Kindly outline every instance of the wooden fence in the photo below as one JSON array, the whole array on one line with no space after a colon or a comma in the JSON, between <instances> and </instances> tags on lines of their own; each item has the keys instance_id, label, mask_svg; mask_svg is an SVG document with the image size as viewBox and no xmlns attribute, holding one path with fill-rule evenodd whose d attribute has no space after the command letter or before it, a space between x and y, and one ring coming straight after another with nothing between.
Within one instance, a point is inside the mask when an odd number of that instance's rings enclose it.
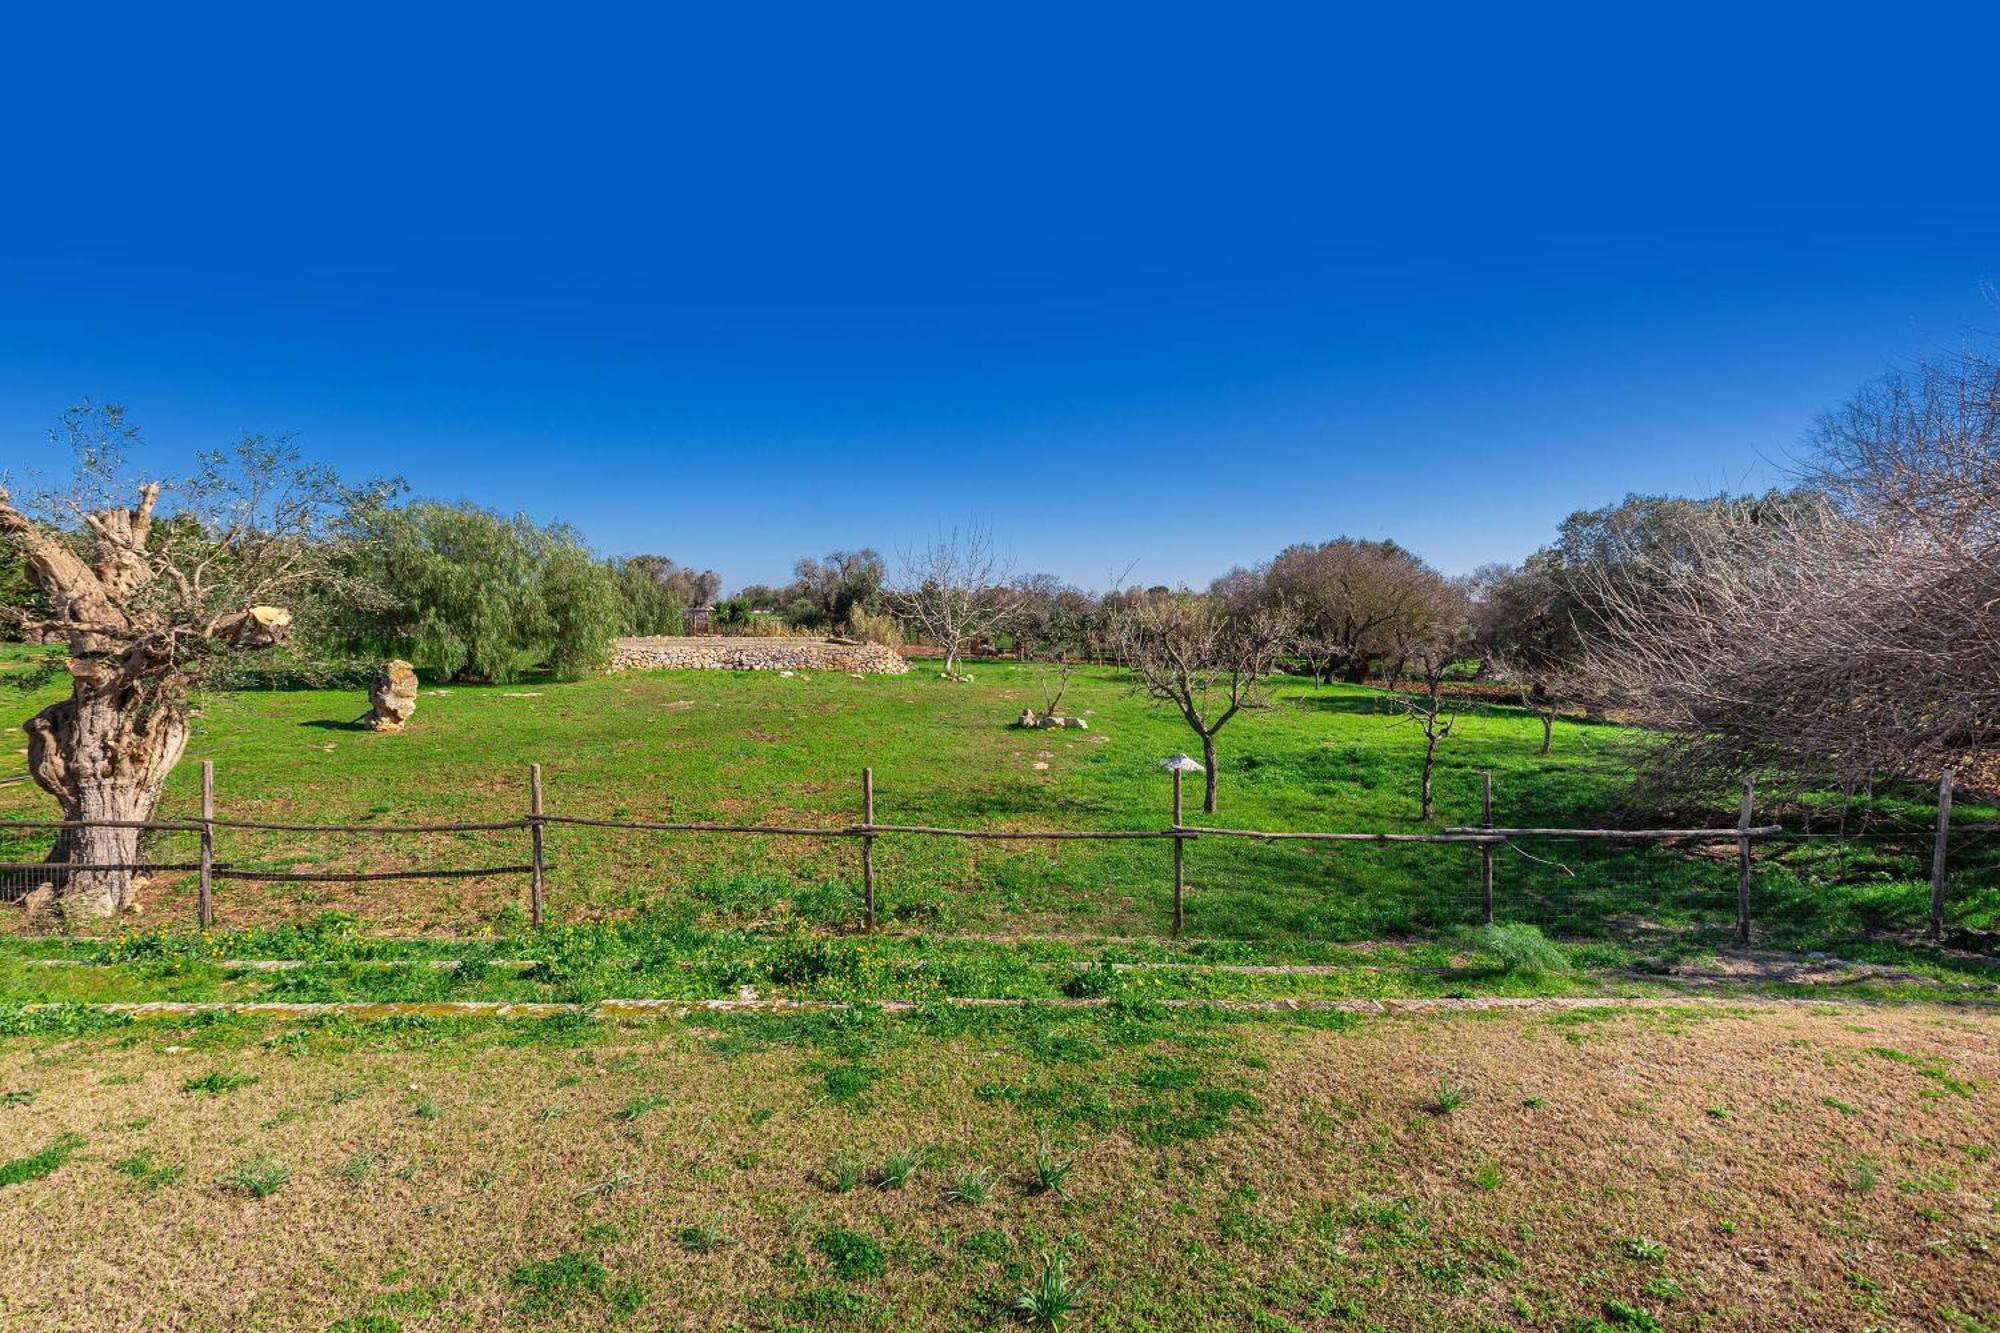
<instances>
[{"instance_id":1,"label":"wooden fence","mask_svg":"<svg viewBox=\"0 0 2000 1333\"><path fill-rule=\"evenodd\" d=\"M877 822L873 769L860 773L860 822L833 827L618 819L551 813L546 809L541 764L530 765L528 811L520 818L480 822L388 825L282 823L222 817L215 808L213 761L202 761L200 816L193 820L115 821L0 821L0 830L58 830L94 827L198 834L198 859L192 862L145 862L99 867L139 873L198 873L197 917L204 929L214 923L214 887L217 881L348 882L523 876L529 880L529 916L535 927L544 922L548 869L546 834L554 826L673 833L858 840L864 929L874 930L877 923L875 844L881 838L926 837L1015 842L1154 840L1171 843L1172 933L1178 938L1185 928L1186 844L1204 839L1242 839L1266 843L1297 842L1463 845L1479 849L1478 884L1482 920L1494 920L1494 853L1502 844L1538 839L1632 842L1734 842L1737 862L1736 935L1749 939L1754 841L1784 832L1781 826L1752 824L1754 788L1745 781L1737 824L1728 828L1612 829L1495 826L1490 774L1482 774L1482 822L1476 826L1448 827L1436 832L1282 831L1215 827L1183 822L1181 772L1172 772L1171 821L1163 828L1108 830L988 830ZM429 867L371 871L307 871L243 868L217 857L217 832L235 830L349 837L372 837L470 832L527 834L526 861L466 868ZM54 875L62 871L48 862L0 863L0 873ZM1938 866L1942 867L1949 785L1938 840ZM1942 912L1942 868L1933 909L1934 930Z\"/></svg>"}]
</instances>

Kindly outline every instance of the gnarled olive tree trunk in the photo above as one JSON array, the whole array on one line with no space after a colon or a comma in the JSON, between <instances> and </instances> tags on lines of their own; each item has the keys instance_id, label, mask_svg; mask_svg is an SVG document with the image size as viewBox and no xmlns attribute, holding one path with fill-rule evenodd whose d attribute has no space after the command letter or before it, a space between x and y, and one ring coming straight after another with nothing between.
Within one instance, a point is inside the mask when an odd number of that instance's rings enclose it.
<instances>
[{"instance_id":1,"label":"gnarled olive tree trunk","mask_svg":"<svg viewBox=\"0 0 2000 1333\"><path fill-rule=\"evenodd\" d=\"M159 487L141 487L139 506L80 514L81 531L62 532L22 516L0 489L0 534L21 548L29 576L55 609L44 629L63 633L70 644L71 697L49 706L27 723L30 773L58 803L64 820L91 825L62 830L50 855L46 880L64 914L110 915L131 899L142 830L101 825L142 823L153 819L166 778L185 750L189 732L186 696L189 664L212 647L266 647L288 636L293 618L284 608L261 606L220 614L201 610L200 572L180 569L154 549L152 514ZM164 577L163 596L140 598L135 595Z\"/></svg>"},{"instance_id":2,"label":"gnarled olive tree trunk","mask_svg":"<svg viewBox=\"0 0 2000 1333\"><path fill-rule=\"evenodd\" d=\"M147 701L143 684L93 670L90 662L72 658L73 696L49 706L27 723L30 772L39 786L57 800L64 821L86 822L92 826L62 830L51 853L48 881L65 913L99 916L110 915L130 902L134 880L133 864L141 863L141 829L98 826L98 820L122 825L153 820L166 778L183 753L190 733L185 707L178 699Z\"/></svg>"}]
</instances>

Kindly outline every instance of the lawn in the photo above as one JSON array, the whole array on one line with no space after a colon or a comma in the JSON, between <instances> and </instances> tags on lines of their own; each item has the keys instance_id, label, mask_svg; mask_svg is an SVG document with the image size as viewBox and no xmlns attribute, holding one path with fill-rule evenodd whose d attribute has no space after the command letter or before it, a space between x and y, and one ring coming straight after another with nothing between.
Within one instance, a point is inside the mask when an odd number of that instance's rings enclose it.
<instances>
[{"instance_id":1,"label":"lawn","mask_svg":"<svg viewBox=\"0 0 2000 1333\"><path fill-rule=\"evenodd\" d=\"M861 934L857 846L845 841L550 828L550 924L529 928L521 877L345 885L222 881L216 930L194 930L191 876L155 880L138 915L93 932L11 914L0 952L0 1204L23 1225L0 1303L19 1327L327 1328L356 1333L482 1328L990 1329L1069 1303L1068 1326L1102 1329L1992 1327L2000 1299L1993 1095L2000 1059L1993 962L1912 940L1925 906L1925 808L1879 798L1868 838L1791 837L1759 853L1756 949L1733 948L1734 845L1650 849L1528 840L1499 850L1496 933L1477 924L1477 852L1465 846L1192 843L1187 935L1170 939L1167 844L881 841L882 930ZM1159 829L1169 788L1156 763L1192 738L1106 669L1071 686L1088 731L1021 732L1008 724L1037 694L1032 668L982 663L976 681L659 672L510 687L428 687L406 734L357 731L357 692L272 689L204 699L189 760L214 759L221 814L273 822L476 822L525 812L528 763L543 764L551 813L842 826L859 817L861 767L873 767L881 821L1001 829ZM1289 684L1222 735L1221 826L1415 831L1418 737L1379 690ZM1441 753L1439 826L1476 821L1480 772L1492 772L1501 823L1593 826L1622 819L1631 732L1564 721L1545 760L1533 718L1492 703L1466 716ZM222 863L321 870L518 863L524 834L407 835L362 844L222 829ZM1989 921L2000 903L1973 877L1954 919ZM0 817L45 813L38 792L0 786ZM193 811L198 768L175 773L166 813ZM192 840L169 833L148 851L187 860ZM532 1004L537 1018L455 1008ZM275 1017L236 1005L325 1005ZM47 844L13 834L8 860Z\"/></svg>"},{"instance_id":2,"label":"lawn","mask_svg":"<svg viewBox=\"0 0 2000 1333\"><path fill-rule=\"evenodd\" d=\"M982 663L971 686L940 681L921 667L902 677L641 672L565 684L426 687L410 731L385 737L352 727L365 702L352 691L262 690L205 699L188 759L172 778L165 814L194 810L198 758L213 758L222 813L259 820L398 823L506 819L526 812L528 764L543 764L550 812L626 818L839 825L859 818L861 767L874 768L879 820L979 828L1156 829L1168 822L1168 779L1155 765L1194 741L1176 717L1137 698L1120 671L1090 670L1073 683L1068 701L1089 731L1023 731L1008 725L1024 704L1039 702L1034 668ZM1438 935L1477 919L1477 854L1471 847L1273 844L1207 839L1189 846L1189 934L1296 952L1330 942ZM1154 937L1169 920L1168 848L1163 843L981 843L886 838L877 848L884 919L894 930L1039 936ZM628 833L557 826L549 834L551 917L568 922L629 915L665 903L691 904L709 924L770 929L854 925L860 900L856 845L838 841ZM1379 690L1284 684L1270 708L1242 716L1221 737L1221 825L1273 829L1416 830L1419 736ZM1611 924L1721 927L1733 919L1735 871L1730 845L1655 851L1546 840L1502 848L1496 872L1498 915L1577 935L1603 935ZM1438 824L1477 822L1480 771L1491 771L1501 824L1589 825L1621 819L1631 732L1609 724L1559 723L1553 757L1537 757L1538 724L1519 710L1489 704L1466 716L1440 753ZM1811 946L1920 924L1925 906L1923 810L1896 811L1904 832L1854 841L1798 839L1768 847L1755 908L1771 941ZM345 886L224 882L217 896L223 926L264 926L337 908L377 931L475 934L516 929L526 882L517 876ZM517 864L527 859L523 833L422 835L365 842L224 830L217 856L234 866L308 870ZM144 921L186 922L192 915L192 876L168 877L149 888ZM0 817L45 813L46 801L26 783L0 787ZM1982 888L1954 905L1955 920L1991 925L2000 899ZM160 834L148 850L165 861L193 858L191 835ZM1680 816L1733 824L1734 792L1717 792L1713 808ZM4 855L29 860L46 842L14 834Z\"/></svg>"},{"instance_id":3,"label":"lawn","mask_svg":"<svg viewBox=\"0 0 2000 1333\"><path fill-rule=\"evenodd\" d=\"M138 1023L73 1011L12 1013L0 1052L0 1198L17 1236L1 1296L12 1327L306 1328L377 1332L463 1328L1003 1328L1059 1255L1078 1329L1989 1327L2000 1302L1993 1088L2000 1075L2000 1029L1993 1015L1944 1009L1712 1004L1395 1017L1174 1011L1127 1000L1106 1008L702 1016L680 1022L221 1019Z\"/></svg>"}]
</instances>

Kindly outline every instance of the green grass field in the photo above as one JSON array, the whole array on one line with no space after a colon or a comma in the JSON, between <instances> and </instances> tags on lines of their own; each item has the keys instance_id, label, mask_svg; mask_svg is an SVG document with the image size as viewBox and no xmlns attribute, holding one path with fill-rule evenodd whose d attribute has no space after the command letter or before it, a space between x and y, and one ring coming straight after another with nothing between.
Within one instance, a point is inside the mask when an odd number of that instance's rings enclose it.
<instances>
[{"instance_id":1,"label":"green grass field","mask_svg":"<svg viewBox=\"0 0 2000 1333\"><path fill-rule=\"evenodd\" d=\"M362 698L340 691L255 691L206 700L189 756L172 779L165 814L193 811L198 758L214 759L221 811L249 819L395 823L505 819L526 811L526 765L543 764L551 812L635 818L842 824L859 818L859 770L873 766L881 821L983 828L1158 828L1168 821L1168 782L1154 765L1193 741L1179 720L1133 696L1119 671L1093 670L1073 684L1068 705L1092 723L1089 732L1026 732L1007 725L1037 688L1032 668L983 663L973 686L941 682L920 668L901 678L644 672L566 684L426 689L411 730L393 738L351 728ZM1314 846L1208 841L1190 847L1190 932L1273 944L1344 941L1448 930L1476 911L1477 854L1468 847ZM964 931L1157 935L1167 915L1167 847L1155 843L991 844L887 838L877 848L886 918L897 924ZM1269 709L1241 717L1222 734L1220 824L1237 828L1415 830L1419 738L1376 690L1287 684ZM621 913L692 894L724 916L765 916L786 908L819 925L854 919L859 873L852 843L551 830L551 911L564 921ZM1479 771L1492 771L1501 824L1588 825L1619 819L1630 733L1616 726L1559 723L1554 756L1537 758L1535 721L1514 709L1488 706L1465 718L1442 750L1438 780L1440 822L1477 822ZM1654 853L1545 841L1503 850L1497 872L1501 916L1588 934L1619 913L1681 924L1729 919L1735 882L1727 848ZM1909 810L1906 838L1784 844L1760 886L1757 917L1774 938L1812 942L1845 931L1909 928L1923 919L1922 808ZM384 928L480 931L521 898L520 879L352 887L224 885L222 921L258 925L333 906ZM217 855L236 865L315 869L512 864L526 859L523 834L476 834L369 841L224 832ZM0 788L0 816L45 812L46 800L26 782ZM158 889L154 914L185 921L191 896L186 880ZM1681 815L1725 826L1734 821L1734 793L1718 792L1713 809ZM168 833L149 849L164 860L189 859L192 839ZM1964 924L1991 925L1992 902L1955 903ZM46 841L14 835L1 855L29 860Z\"/></svg>"},{"instance_id":2,"label":"green grass field","mask_svg":"<svg viewBox=\"0 0 2000 1333\"><path fill-rule=\"evenodd\" d=\"M191 877L154 881L138 916L89 931L14 915L0 951L0 1204L30 1223L1 1301L18 1327L324 1328L359 1333L478 1328L952 1329L1026 1326L1067 1301L1063 1326L1096 1329L1991 1327L1996 1306L1993 964L1921 945L1927 810L1882 799L1870 812L1898 832L1856 840L1793 838L1759 852L1756 950L1732 948L1734 848L1628 849L1536 840L1500 850L1496 915L1555 937L1475 934L1477 854L1467 846L1191 844L1188 935L1171 939L1166 844L881 842L882 930L861 934L857 848L849 841L550 829L550 925L529 929L521 877L351 885L222 882L216 931L194 930ZM1089 731L1023 732L1008 725L1036 688L1032 669L982 663L975 681L684 673L428 692L404 735L357 731L358 692L265 690L207 699L165 813L193 811L199 758L214 759L222 814L268 821L391 823L508 819L526 810L528 763L543 764L552 813L840 826L859 817L859 769L874 767L881 821L991 828L1161 828L1169 781L1154 765L1192 738L1104 670L1071 687ZM1376 690L1292 686L1223 733L1221 826L1415 831L1418 738ZM1479 772L1493 772L1501 823L1591 825L1619 818L1632 734L1568 721L1542 761L1534 719L1493 706L1467 716L1441 756L1439 825L1476 821ZM351 844L224 829L223 863L323 870L522 861L524 834L422 835ZM97 1005L126 1002L353 1002L399 1009L282 1016L173 1009L144 1020ZM599 1001L748 996L792 1009L631 1015ZM569 1005L558 1017L462 1019L443 1007L461 1000ZM1369 999L1445 1004L1394 1016L1313 1006ZM38 792L0 786L0 817L45 813ZM1972 881L1956 919L1990 920L1997 904ZM193 845L171 833L148 852L180 861ZM26 860L47 843L13 834L5 857Z\"/></svg>"}]
</instances>

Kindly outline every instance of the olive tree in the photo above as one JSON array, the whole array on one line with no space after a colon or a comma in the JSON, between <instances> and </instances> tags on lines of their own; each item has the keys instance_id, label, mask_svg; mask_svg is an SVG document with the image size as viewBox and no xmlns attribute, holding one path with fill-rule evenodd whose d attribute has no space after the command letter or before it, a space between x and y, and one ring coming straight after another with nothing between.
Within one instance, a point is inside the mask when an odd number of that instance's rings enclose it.
<instances>
[{"instance_id":1,"label":"olive tree","mask_svg":"<svg viewBox=\"0 0 2000 1333\"><path fill-rule=\"evenodd\" d=\"M130 900L140 848L137 824L153 819L166 778L181 757L189 737L189 694L199 686L226 683L239 654L280 644L294 633L293 597L326 589L332 580L328 539L336 522L354 506L378 499L386 487L355 491L323 468L305 463L285 437L246 436L229 449L201 454L187 478L138 480L125 475L126 452L140 437L119 407L85 405L66 414L51 442L74 452L77 467L69 489L20 502L0 488L0 537L19 551L28 577L51 611L31 628L66 639L69 694L27 721L29 772L75 827L62 830L51 853L46 883L64 914L108 916Z\"/></svg>"}]
</instances>

